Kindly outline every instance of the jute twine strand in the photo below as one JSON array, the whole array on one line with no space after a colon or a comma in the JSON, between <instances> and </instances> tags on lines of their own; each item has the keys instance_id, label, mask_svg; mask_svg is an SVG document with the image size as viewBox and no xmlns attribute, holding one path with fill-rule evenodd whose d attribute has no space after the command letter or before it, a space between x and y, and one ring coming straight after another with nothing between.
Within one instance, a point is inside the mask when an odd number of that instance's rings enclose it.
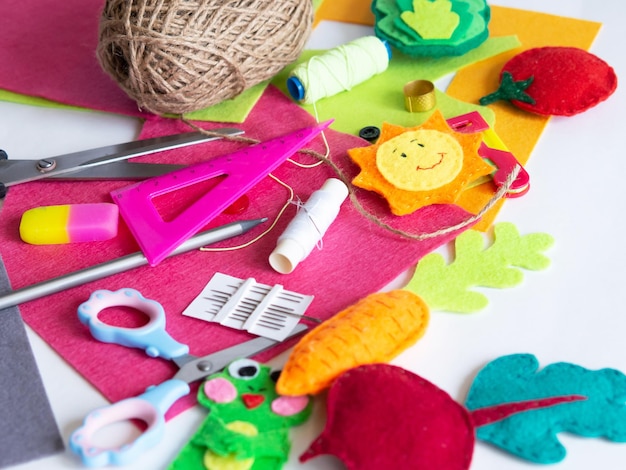
<instances>
[{"instance_id":1,"label":"jute twine strand","mask_svg":"<svg viewBox=\"0 0 626 470\"><path fill-rule=\"evenodd\" d=\"M299 153L311 156L328 165L336 175L349 189L349 197L353 205L360 214L368 220L387 231L408 239L420 241L434 238L460 230L472 225L483 217L488 211L494 207L496 203L506 195L511 188L513 183L519 174L521 167L518 165L510 172L505 181L481 209L478 213L467 218L456 224L430 232L410 233L393 227L365 209L357 197L350 180L338 166L328 157L318 152L311 149L301 149ZM201 128L190 121L185 120L183 121L196 130L207 135L225 138L229 140L251 144L253 145L262 142L258 140L241 136L225 136Z\"/></svg>"},{"instance_id":2,"label":"jute twine strand","mask_svg":"<svg viewBox=\"0 0 626 470\"><path fill-rule=\"evenodd\" d=\"M296 60L310 34L313 14L312 1L298 0L107 0L100 19L97 55L102 67L130 97L137 101L139 108L158 114L182 114L206 108L236 96L245 90L274 76L287 65Z\"/></svg>"}]
</instances>

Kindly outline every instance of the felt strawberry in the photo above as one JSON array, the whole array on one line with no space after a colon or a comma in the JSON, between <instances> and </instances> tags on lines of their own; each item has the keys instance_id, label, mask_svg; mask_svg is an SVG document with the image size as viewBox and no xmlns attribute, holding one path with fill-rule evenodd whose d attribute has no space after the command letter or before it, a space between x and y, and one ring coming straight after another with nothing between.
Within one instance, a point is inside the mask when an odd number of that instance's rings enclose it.
<instances>
[{"instance_id":1,"label":"felt strawberry","mask_svg":"<svg viewBox=\"0 0 626 470\"><path fill-rule=\"evenodd\" d=\"M515 56L505 64L501 72L499 90L480 99L480 104L485 105L501 99L508 100L517 107L523 110L542 115L554 115L571 116L582 112L607 99L617 88L617 77L612 67L596 56L582 49L571 47L541 47L527 50Z\"/></svg>"}]
</instances>

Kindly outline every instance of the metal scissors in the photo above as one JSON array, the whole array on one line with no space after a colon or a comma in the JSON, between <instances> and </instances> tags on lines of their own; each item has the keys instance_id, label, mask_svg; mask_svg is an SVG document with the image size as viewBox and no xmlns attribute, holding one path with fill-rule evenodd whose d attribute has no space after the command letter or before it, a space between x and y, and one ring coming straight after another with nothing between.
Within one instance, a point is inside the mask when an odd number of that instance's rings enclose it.
<instances>
[{"instance_id":1,"label":"metal scissors","mask_svg":"<svg viewBox=\"0 0 626 470\"><path fill-rule=\"evenodd\" d=\"M165 313L160 303L144 297L137 290L126 288L117 291L99 290L93 292L88 300L79 306L78 313L80 321L88 326L92 335L100 341L142 349L150 356L172 360L180 369L172 378L150 388L144 393L95 410L86 416L82 426L73 432L69 442L70 448L81 457L86 466L125 465L137 458L140 454L158 443L164 434L165 426L164 415L173 403L190 392L189 384L219 371L236 359L253 356L279 342L262 336L202 357L190 356L188 346L173 339L165 330ZM94 445L94 435L101 429L110 424L138 418L147 424L145 431L132 442L117 448L101 448ZM122 306L134 308L149 316L149 322L140 328L128 328L109 325L98 319L98 313L107 307ZM308 328L299 323L289 336L300 334Z\"/></svg>"},{"instance_id":2,"label":"metal scissors","mask_svg":"<svg viewBox=\"0 0 626 470\"><path fill-rule=\"evenodd\" d=\"M210 132L218 135L209 135L199 132L192 132L128 142L37 160L10 160L5 152L0 149L0 199L6 195L8 187L44 178L99 179L142 179L156 176L179 169L183 165L174 165L125 162L125 160L155 152L178 148L190 145L216 140L224 136L240 135L244 131L234 128L222 128Z\"/></svg>"}]
</instances>

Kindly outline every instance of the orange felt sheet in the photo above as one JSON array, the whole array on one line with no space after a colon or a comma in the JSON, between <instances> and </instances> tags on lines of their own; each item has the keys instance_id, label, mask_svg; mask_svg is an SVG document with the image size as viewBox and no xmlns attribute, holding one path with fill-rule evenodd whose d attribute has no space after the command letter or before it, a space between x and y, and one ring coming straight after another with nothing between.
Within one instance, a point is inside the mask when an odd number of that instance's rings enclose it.
<instances>
[{"instance_id":1,"label":"orange felt sheet","mask_svg":"<svg viewBox=\"0 0 626 470\"><path fill-rule=\"evenodd\" d=\"M324 20L367 25L373 25L375 20L374 16L370 9L371 0L324 0L316 11L313 26L315 27L319 22Z\"/></svg>"},{"instance_id":2,"label":"orange felt sheet","mask_svg":"<svg viewBox=\"0 0 626 470\"><path fill-rule=\"evenodd\" d=\"M526 49L543 46L566 46L577 47L588 50L591 46L601 27L600 23L523 10L495 6L491 6L492 15L489 27L491 37L517 35L522 45L520 48L468 66L458 71L447 90L448 95L467 102L476 103L483 96L497 89L500 71L503 66L510 58ZM524 112L505 102L500 102L490 105L496 116L495 131L509 149L523 165L527 162L546 125L550 118ZM325 20L371 25L374 21L370 0L325 0L317 11L315 24ZM494 187L492 183L485 183L463 192L457 204L470 212L477 213L493 195ZM501 200L490 210L474 228L480 230L486 230L492 223L505 200Z\"/></svg>"}]
</instances>

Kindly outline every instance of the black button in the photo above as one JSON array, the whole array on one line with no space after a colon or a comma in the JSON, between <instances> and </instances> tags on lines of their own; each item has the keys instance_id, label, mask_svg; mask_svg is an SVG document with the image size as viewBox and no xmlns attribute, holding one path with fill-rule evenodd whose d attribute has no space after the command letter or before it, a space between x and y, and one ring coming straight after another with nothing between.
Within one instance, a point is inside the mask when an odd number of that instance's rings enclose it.
<instances>
[{"instance_id":1,"label":"black button","mask_svg":"<svg viewBox=\"0 0 626 470\"><path fill-rule=\"evenodd\" d=\"M370 142L374 142L378 139L380 135L380 129L374 126L366 126L359 131L359 137L364 139Z\"/></svg>"}]
</instances>

